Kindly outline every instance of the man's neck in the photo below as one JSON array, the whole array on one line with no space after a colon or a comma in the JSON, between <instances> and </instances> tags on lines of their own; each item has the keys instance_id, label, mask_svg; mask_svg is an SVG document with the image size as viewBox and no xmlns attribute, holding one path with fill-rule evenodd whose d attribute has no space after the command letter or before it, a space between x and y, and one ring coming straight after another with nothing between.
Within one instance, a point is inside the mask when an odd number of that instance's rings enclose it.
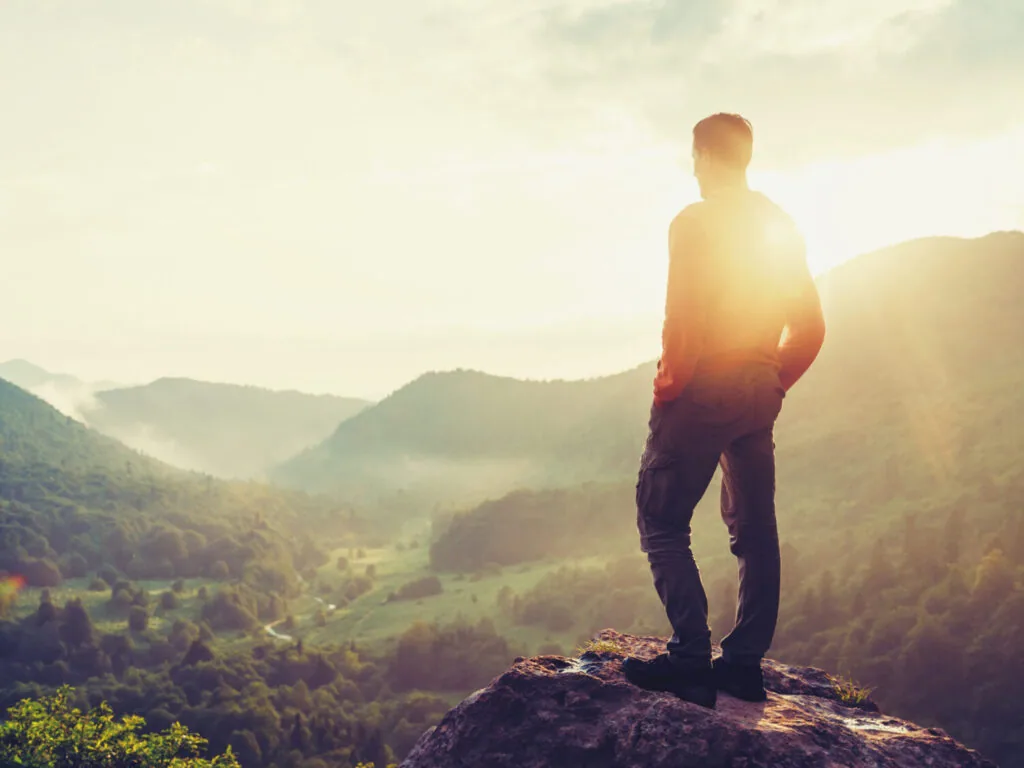
<instances>
[{"instance_id":1,"label":"man's neck","mask_svg":"<svg viewBox=\"0 0 1024 768\"><path fill-rule=\"evenodd\" d=\"M748 191L749 187L746 175L741 173L736 175L725 176L715 179L705 186L703 193L704 199L707 199L737 192Z\"/></svg>"}]
</instances>

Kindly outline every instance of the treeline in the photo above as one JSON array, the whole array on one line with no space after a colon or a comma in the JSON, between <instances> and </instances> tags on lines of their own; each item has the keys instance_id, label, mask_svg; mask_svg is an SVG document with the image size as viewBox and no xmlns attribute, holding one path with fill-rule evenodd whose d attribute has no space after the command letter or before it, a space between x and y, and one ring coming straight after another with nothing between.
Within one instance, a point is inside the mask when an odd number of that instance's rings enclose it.
<instances>
[{"instance_id":1,"label":"treeline","mask_svg":"<svg viewBox=\"0 0 1024 768\"><path fill-rule=\"evenodd\" d=\"M505 566L552 557L573 557L625 550L636 543L635 517L628 511L634 503L630 485L621 483L611 484L589 483L576 488L539 491L525 490L514 492L455 515L436 518L435 537L430 549L431 565L435 570L469 572L478 570L489 564Z\"/></svg>"},{"instance_id":2,"label":"treeline","mask_svg":"<svg viewBox=\"0 0 1024 768\"><path fill-rule=\"evenodd\" d=\"M17 622L0 622L0 707L8 707L25 698L39 698L63 685L76 686L76 704L84 708L108 701L115 712L143 714L150 731L163 731L176 721L208 740L212 753L220 754L230 746L242 765L314 768L348 768L364 761L386 766L404 755L426 728L436 723L451 705L437 693L479 688L504 669L517 654L487 621L447 625L414 624L389 651L360 647L354 642L344 646L306 648L301 641L283 643L254 638L250 647L228 652L218 645L208 622L176 621L165 635L139 623L126 632L104 632L96 626L79 599L57 606L45 594L36 611Z\"/></svg>"},{"instance_id":3,"label":"treeline","mask_svg":"<svg viewBox=\"0 0 1024 768\"><path fill-rule=\"evenodd\" d=\"M298 570L310 572L327 561L327 556L308 532L318 526L320 543L325 532L339 540L351 540L365 531L359 518L327 502L251 484L226 484L189 475L173 479L100 471L84 473L56 471L44 465L22 465L5 457L0 463L0 569L23 575L31 586L54 587L64 579L82 577L103 567L111 567L130 579L214 578L244 580L264 590L294 592Z\"/></svg>"},{"instance_id":4,"label":"treeline","mask_svg":"<svg viewBox=\"0 0 1024 768\"><path fill-rule=\"evenodd\" d=\"M496 606L500 615L516 624L542 627L553 633L567 634L582 642L601 629L610 627L643 634L663 631L664 612L652 587L650 572L642 556L633 556L613 560L603 567L564 567L550 573L528 590L519 595L506 585L498 593Z\"/></svg>"},{"instance_id":5,"label":"treeline","mask_svg":"<svg viewBox=\"0 0 1024 768\"><path fill-rule=\"evenodd\" d=\"M876 688L875 697L885 710L925 725L938 725L1005 768L1024 767L1024 721L1019 694L1024 685L1020 639L1024 634L1024 516L1018 506L1016 512L990 533L980 533L967 509L953 509L938 529L925 527L914 517L905 518L903 536L878 540L858 570L829 570L817 583L789 592L772 655L783 660L853 674L860 682ZM1006 499L1008 506L1019 505L1022 495Z\"/></svg>"}]
</instances>

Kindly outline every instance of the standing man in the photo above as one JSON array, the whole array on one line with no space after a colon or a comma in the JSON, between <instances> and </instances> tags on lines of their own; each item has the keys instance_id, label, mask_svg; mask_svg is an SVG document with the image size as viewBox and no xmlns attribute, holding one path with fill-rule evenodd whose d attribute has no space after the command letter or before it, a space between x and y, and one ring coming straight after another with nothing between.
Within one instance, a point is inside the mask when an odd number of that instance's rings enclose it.
<instances>
[{"instance_id":1,"label":"standing man","mask_svg":"<svg viewBox=\"0 0 1024 768\"><path fill-rule=\"evenodd\" d=\"M735 114L716 114L698 122L693 131L694 171L703 200L684 209L671 224L665 321L647 440L636 486L637 518L642 550L647 554L656 587L673 630L666 652L647 662L632 657L623 663L625 677L642 688L669 692L703 706L714 707L718 689L752 702L766 699L760 664L774 637L780 598L780 555L774 503L775 481L773 427L786 393L813 363L824 341L824 323L818 293L808 268L803 241L791 218L764 195L749 189L745 172L752 156L752 125ZM720 464L723 471L721 511L739 567L739 593L736 626L722 641L722 657L712 663L707 599L690 546L691 515Z\"/></svg>"}]
</instances>

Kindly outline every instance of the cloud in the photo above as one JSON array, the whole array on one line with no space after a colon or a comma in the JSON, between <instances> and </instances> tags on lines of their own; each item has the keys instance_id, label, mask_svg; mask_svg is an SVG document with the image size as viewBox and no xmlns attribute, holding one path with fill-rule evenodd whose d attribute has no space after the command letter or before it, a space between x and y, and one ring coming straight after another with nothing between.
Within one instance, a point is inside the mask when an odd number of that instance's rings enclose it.
<instances>
[{"instance_id":1,"label":"cloud","mask_svg":"<svg viewBox=\"0 0 1024 768\"><path fill-rule=\"evenodd\" d=\"M547 85L568 98L585 93L592 103L615 103L646 120L661 138L683 142L694 120L712 111L733 110L750 115L759 133L771 138L763 158L773 165L786 165L834 155L891 148L943 136L980 136L1005 131L1024 119L1016 94L1024 87L1024 49L1015 42L1024 30L1024 5L989 0L979 3L949 0L872 0L856 3L845 0L735 0L729 3L679 1L623 4L574 15L554 14L545 32L549 66Z\"/></svg>"},{"instance_id":2,"label":"cloud","mask_svg":"<svg viewBox=\"0 0 1024 768\"><path fill-rule=\"evenodd\" d=\"M713 62L733 62L739 59L755 60L765 56L779 56L797 59L838 51L862 60L865 53L900 53L912 48L931 19L954 4L956 0L862 0L858 3L847 0L818 0L812 3L801 0L736 0L726 15L718 33L709 40L705 50L705 60Z\"/></svg>"},{"instance_id":3,"label":"cloud","mask_svg":"<svg viewBox=\"0 0 1024 768\"><path fill-rule=\"evenodd\" d=\"M91 383L79 382L57 383L52 381L43 383L35 387L30 388L31 393L45 401L63 414L83 423L87 423L86 414L97 407L98 402L95 396L99 388Z\"/></svg>"}]
</instances>

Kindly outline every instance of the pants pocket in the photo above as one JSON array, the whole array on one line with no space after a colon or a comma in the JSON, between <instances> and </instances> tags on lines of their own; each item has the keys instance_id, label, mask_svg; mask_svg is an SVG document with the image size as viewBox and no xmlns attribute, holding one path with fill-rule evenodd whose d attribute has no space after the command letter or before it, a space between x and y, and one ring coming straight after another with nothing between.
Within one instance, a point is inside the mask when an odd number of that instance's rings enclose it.
<instances>
[{"instance_id":1,"label":"pants pocket","mask_svg":"<svg viewBox=\"0 0 1024 768\"><path fill-rule=\"evenodd\" d=\"M740 421L748 414L751 404L751 395L750 388L742 383L730 382L703 381L693 383L684 393L694 418L701 423L716 426L725 426Z\"/></svg>"}]
</instances>

